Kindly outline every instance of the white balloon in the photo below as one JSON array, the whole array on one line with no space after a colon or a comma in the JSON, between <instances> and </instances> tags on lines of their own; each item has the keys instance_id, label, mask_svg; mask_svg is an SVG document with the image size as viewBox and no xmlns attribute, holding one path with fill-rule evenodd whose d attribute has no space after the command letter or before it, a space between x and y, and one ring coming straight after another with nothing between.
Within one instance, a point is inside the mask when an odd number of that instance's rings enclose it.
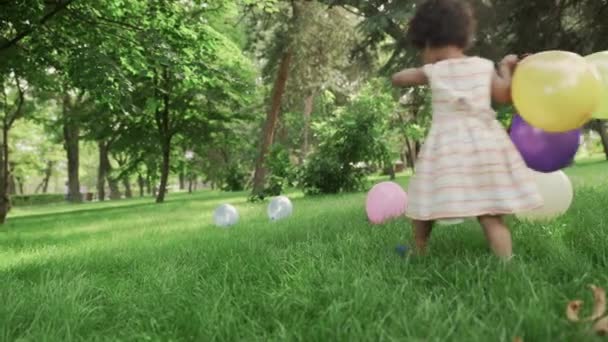
<instances>
[{"instance_id":1,"label":"white balloon","mask_svg":"<svg viewBox=\"0 0 608 342\"><path fill-rule=\"evenodd\" d=\"M548 173L533 172L539 191L544 201L544 205L537 209L516 214L519 219L530 221L539 221L552 219L564 214L570 207L572 203L574 194L572 183L566 174L562 171L556 171L558 172Z\"/></svg>"},{"instance_id":2,"label":"white balloon","mask_svg":"<svg viewBox=\"0 0 608 342\"><path fill-rule=\"evenodd\" d=\"M213 216L215 225L225 228L232 226L238 223L239 219L239 215L237 210L234 206L227 204L223 204L216 209Z\"/></svg>"},{"instance_id":3,"label":"white balloon","mask_svg":"<svg viewBox=\"0 0 608 342\"><path fill-rule=\"evenodd\" d=\"M281 220L291 216L293 210L293 206L290 200L285 196L280 196L272 199L268 206L267 211L268 216L272 221Z\"/></svg>"}]
</instances>

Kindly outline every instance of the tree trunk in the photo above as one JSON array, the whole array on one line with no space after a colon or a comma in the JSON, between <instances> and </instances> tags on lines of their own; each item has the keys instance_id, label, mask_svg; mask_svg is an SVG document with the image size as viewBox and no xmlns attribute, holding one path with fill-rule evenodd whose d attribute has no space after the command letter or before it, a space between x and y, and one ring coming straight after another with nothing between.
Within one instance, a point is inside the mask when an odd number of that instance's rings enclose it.
<instances>
[{"instance_id":1,"label":"tree trunk","mask_svg":"<svg viewBox=\"0 0 608 342\"><path fill-rule=\"evenodd\" d=\"M156 198L156 203L163 203L166 195L170 170L170 159L172 132L170 118L170 75L166 67L163 71L163 80L165 85L161 98L160 85L157 85L155 95L162 100L163 106L162 110L158 107L155 114L155 118L159 135L162 154L161 175L160 184Z\"/></svg>"},{"instance_id":2,"label":"tree trunk","mask_svg":"<svg viewBox=\"0 0 608 342\"><path fill-rule=\"evenodd\" d=\"M105 171L105 179L107 182L110 190L109 199L112 200L118 200L122 198L122 196L119 187L119 180L115 179L112 175L112 166L109 157L109 147L106 143L105 153L103 154L100 153L100 158L103 158L103 163L100 159L100 165L103 164Z\"/></svg>"},{"instance_id":3,"label":"tree trunk","mask_svg":"<svg viewBox=\"0 0 608 342\"><path fill-rule=\"evenodd\" d=\"M144 197L145 195L145 180L141 174L139 172L138 175L138 179L139 195L140 197Z\"/></svg>"},{"instance_id":4,"label":"tree trunk","mask_svg":"<svg viewBox=\"0 0 608 342\"><path fill-rule=\"evenodd\" d=\"M42 184L42 191L43 195L48 193L48 189L51 177L52 177L52 173L54 166L54 162L52 161L48 161L47 163L47 167L45 171L44 178Z\"/></svg>"},{"instance_id":5,"label":"tree trunk","mask_svg":"<svg viewBox=\"0 0 608 342\"><path fill-rule=\"evenodd\" d=\"M148 174L145 180L146 193L149 195L152 195L152 185L151 176Z\"/></svg>"},{"instance_id":6,"label":"tree trunk","mask_svg":"<svg viewBox=\"0 0 608 342\"><path fill-rule=\"evenodd\" d=\"M9 195L16 195L17 193L17 183L15 179L14 173L14 169L15 167L14 163L9 162L9 182L8 189Z\"/></svg>"},{"instance_id":7,"label":"tree trunk","mask_svg":"<svg viewBox=\"0 0 608 342\"><path fill-rule=\"evenodd\" d=\"M409 138L406 138L406 155L407 163L410 168L414 169L416 164L417 158L417 153L416 142Z\"/></svg>"},{"instance_id":8,"label":"tree trunk","mask_svg":"<svg viewBox=\"0 0 608 342\"><path fill-rule=\"evenodd\" d=\"M157 203L162 203L164 202L168 184L168 180L170 169L170 143L171 145L170 139L163 142L162 151L162 158L161 175L160 184L156 200Z\"/></svg>"},{"instance_id":9,"label":"tree trunk","mask_svg":"<svg viewBox=\"0 0 608 342\"><path fill-rule=\"evenodd\" d=\"M18 186L19 193L20 195L24 195L24 182L22 178L20 177L15 177L17 188Z\"/></svg>"},{"instance_id":10,"label":"tree trunk","mask_svg":"<svg viewBox=\"0 0 608 342\"><path fill-rule=\"evenodd\" d=\"M311 95L307 96L304 102L304 110L303 114L304 122L303 133L303 137L301 149L301 163L304 162L309 152L309 137L310 133L311 117L314 106L314 94L309 94Z\"/></svg>"},{"instance_id":11,"label":"tree trunk","mask_svg":"<svg viewBox=\"0 0 608 342\"><path fill-rule=\"evenodd\" d=\"M2 149L0 152L0 210L0 223L3 224L6 222L7 215L10 210L10 199L8 185L8 181L10 176L9 165L9 153L8 134L9 130L5 121L2 128Z\"/></svg>"},{"instance_id":12,"label":"tree trunk","mask_svg":"<svg viewBox=\"0 0 608 342\"><path fill-rule=\"evenodd\" d=\"M119 183L117 179L112 178L110 174L106 177L109 186L110 192L110 197L109 195L110 200L120 200L122 197L122 195L119 188Z\"/></svg>"},{"instance_id":13,"label":"tree trunk","mask_svg":"<svg viewBox=\"0 0 608 342\"><path fill-rule=\"evenodd\" d=\"M188 193L190 193L190 194L194 192L195 188L196 179L197 177L193 175L192 174L189 178L188 176Z\"/></svg>"},{"instance_id":14,"label":"tree trunk","mask_svg":"<svg viewBox=\"0 0 608 342\"><path fill-rule=\"evenodd\" d=\"M179 186L180 190L185 190L186 188L186 177L183 171L182 170L179 174Z\"/></svg>"},{"instance_id":15,"label":"tree trunk","mask_svg":"<svg viewBox=\"0 0 608 342\"><path fill-rule=\"evenodd\" d=\"M79 137L80 131L78 123L70 117L69 101L70 101L69 95L65 95L63 101L63 115L64 125L63 129L64 137L64 144L67 154L68 180L68 193L67 200L70 202L77 203L82 201L82 196L80 192L79 173Z\"/></svg>"},{"instance_id":16,"label":"tree trunk","mask_svg":"<svg viewBox=\"0 0 608 342\"><path fill-rule=\"evenodd\" d=\"M99 161L98 173L97 182L97 189L98 197L99 201L105 201L106 194L105 193L105 188L106 178L109 172L110 165L109 164L108 151L108 147L105 141L98 141Z\"/></svg>"},{"instance_id":17,"label":"tree trunk","mask_svg":"<svg viewBox=\"0 0 608 342\"><path fill-rule=\"evenodd\" d=\"M608 161L608 129L606 123L602 121L598 121L598 128L597 130L601 138L601 140L606 158Z\"/></svg>"},{"instance_id":18,"label":"tree trunk","mask_svg":"<svg viewBox=\"0 0 608 342\"><path fill-rule=\"evenodd\" d=\"M265 186L266 171L265 160L270 147L273 143L274 137L274 133L277 121L281 108L282 97L285 91L292 57L292 52L289 47L282 55L279 69L274 87L270 110L268 111L266 120L262 134L260 145L260 149L256 164L255 172L253 182L253 191L254 195L261 195L264 190Z\"/></svg>"},{"instance_id":19,"label":"tree trunk","mask_svg":"<svg viewBox=\"0 0 608 342\"><path fill-rule=\"evenodd\" d=\"M388 161L386 167L391 181L396 179L396 175L394 166L392 162L393 161Z\"/></svg>"},{"instance_id":20,"label":"tree trunk","mask_svg":"<svg viewBox=\"0 0 608 342\"><path fill-rule=\"evenodd\" d=\"M128 176L123 176L122 179L123 185L125 189L125 197L128 198L132 198L133 196L131 187L130 180Z\"/></svg>"}]
</instances>

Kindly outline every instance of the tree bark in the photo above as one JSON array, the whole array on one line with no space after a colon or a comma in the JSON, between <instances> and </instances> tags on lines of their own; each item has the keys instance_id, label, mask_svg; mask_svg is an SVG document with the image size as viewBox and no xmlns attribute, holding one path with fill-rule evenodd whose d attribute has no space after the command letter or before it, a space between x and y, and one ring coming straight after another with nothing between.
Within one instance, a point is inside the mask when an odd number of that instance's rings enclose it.
<instances>
[{"instance_id":1,"label":"tree bark","mask_svg":"<svg viewBox=\"0 0 608 342\"><path fill-rule=\"evenodd\" d=\"M15 121L19 118L23 116L23 109L25 101L25 93L20 83L20 78L16 75L14 75L15 81L15 87L18 93L18 97L15 103L15 109L13 113L10 113L5 109L2 120L1 125L2 130L0 154L0 224L4 224L11 207L11 203L8 186L9 179L11 176L10 172L9 143L9 132ZM5 96L4 89L2 89Z\"/></svg>"},{"instance_id":2,"label":"tree bark","mask_svg":"<svg viewBox=\"0 0 608 342\"><path fill-rule=\"evenodd\" d=\"M8 184L9 190L8 189L9 195L16 195L17 193L17 183L14 174L15 165L11 162L9 162L9 186Z\"/></svg>"},{"instance_id":3,"label":"tree bark","mask_svg":"<svg viewBox=\"0 0 608 342\"><path fill-rule=\"evenodd\" d=\"M162 203L164 202L168 184L168 180L170 169L170 143L171 145L170 139L166 139L162 145L162 156L161 175L160 184L156 200L157 203Z\"/></svg>"},{"instance_id":4,"label":"tree bark","mask_svg":"<svg viewBox=\"0 0 608 342\"><path fill-rule=\"evenodd\" d=\"M193 193L196 180L196 176L190 176L188 179L188 193Z\"/></svg>"},{"instance_id":5,"label":"tree bark","mask_svg":"<svg viewBox=\"0 0 608 342\"><path fill-rule=\"evenodd\" d=\"M138 175L138 179L139 195L140 197L144 197L145 195L145 180L141 174L139 172Z\"/></svg>"},{"instance_id":6,"label":"tree bark","mask_svg":"<svg viewBox=\"0 0 608 342\"><path fill-rule=\"evenodd\" d=\"M16 181L17 189L18 187L19 193L20 195L24 195L24 183L23 178L19 177L14 177Z\"/></svg>"},{"instance_id":7,"label":"tree bark","mask_svg":"<svg viewBox=\"0 0 608 342\"><path fill-rule=\"evenodd\" d=\"M43 195L48 193L48 189L51 177L52 177L52 173L54 166L54 162L52 161L48 161L47 163L47 167L45 171L44 178L42 184L42 191Z\"/></svg>"},{"instance_id":8,"label":"tree bark","mask_svg":"<svg viewBox=\"0 0 608 342\"><path fill-rule=\"evenodd\" d=\"M410 168L414 169L416 164L417 158L417 145L415 141L413 141L413 139L406 137L406 154L407 164Z\"/></svg>"},{"instance_id":9,"label":"tree bark","mask_svg":"<svg viewBox=\"0 0 608 342\"><path fill-rule=\"evenodd\" d=\"M155 117L159 133L162 155L161 173L160 184L156 198L156 203L163 203L166 195L170 170L170 156L172 136L170 118L170 91L169 87L170 83L168 70L165 68L163 71L163 79L165 86L161 97L160 87L157 84L157 96L161 98L163 102L163 109L157 108Z\"/></svg>"},{"instance_id":10,"label":"tree bark","mask_svg":"<svg viewBox=\"0 0 608 342\"><path fill-rule=\"evenodd\" d=\"M390 159L387 163L386 168L391 181L396 179L396 175L394 166L391 160Z\"/></svg>"},{"instance_id":11,"label":"tree bark","mask_svg":"<svg viewBox=\"0 0 608 342\"><path fill-rule=\"evenodd\" d=\"M79 171L79 139L80 129L78 123L70 117L69 94L64 96L63 112L64 118L64 146L67 153L68 179L68 196L67 198L69 202L77 203L82 201L82 196L80 192Z\"/></svg>"},{"instance_id":12,"label":"tree bark","mask_svg":"<svg viewBox=\"0 0 608 342\"><path fill-rule=\"evenodd\" d=\"M148 174L145 180L146 192L148 195L152 195L152 185L151 176Z\"/></svg>"},{"instance_id":13,"label":"tree bark","mask_svg":"<svg viewBox=\"0 0 608 342\"><path fill-rule=\"evenodd\" d=\"M122 198L122 195L119 188L119 181L112 176L112 167L109 156L109 152L110 147L108 143L104 141L104 148L100 150L100 169L103 165L105 172L103 171L104 179L98 179L98 185L100 181L101 182L107 181L110 192L109 197L110 200L118 200ZM105 188L104 191L105 194Z\"/></svg>"},{"instance_id":14,"label":"tree bark","mask_svg":"<svg viewBox=\"0 0 608 342\"><path fill-rule=\"evenodd\" d=\"M314 106L314 94L312 93L308 96L307 96L304 102L304 110L303 115L304 121L303 134L303 138L301 150L301 163L304 162L309 152L309 139L310 133L311 117Z\"/></svg>"},{"instance_id":15,"label":"tree bark","mask_svg":"<svg viewBox=\"0 0 608 342\"><path fill-rule=\"evenodd\" d=\"M63 129L63 133L65 140L65 148L67 153L68 165L68 202L82 202L82 195L80 192L80 174L79 176L80 160L79 138L80 130L76 123L65 122Z\"/></svg>"},{"instance_id":16,"label":"tree bark","mask_svg":"<svg viewBox=\"0 0 608 342\"><path fill-rule=\"evenodd\" d=\"M604 150L605 155L607 160L608 160L608 129L606 123L602 121L598 121L598 128L597 130L601 138L602 143Z\"/></svg>"},{"instance_id":17,"label":"tree bark","mask_svg":"<svg viewBox=\"0 0 608 342\"><path fill-rule=\"evenodd\" d=\"M4 224L6 222L6 218L10 209L10 198L9 194L8 181L10 176L9 161L9 151L8 134L9 132L8 125L5 120L2 126L2 149L0 155L0 198L0 223Z\"/></svg>"},{"instance_id":18,"label":"tree bark","mask_svg":"<svg viewBox=\"0 0 608 342\"><path fill-rule=\"evenodd\" d=\"M125 189L125 197L128 198L132 198L133 196L130 181L129 177L125 175L125 176L122 177L122 182Z\"/></svg>"},{"instance_id":19,"label":"tree bark","mask_svg":"<svg viewBox=\"0 0 608 342\"><path fill-rule=\"evenodd\" d=\"M119 188L119 181L115 179L110 176L109 172L106 178L109 186L110 192L110 197L109 195L110 200L120 200L122 197L122 195Z\"/></svg>"},{"instance_id":20,"label":"tree bark","mask_svg":"<svg viewBox=\"0 0 608 342\"><path fill-rule=\"evenodd\" d=\"M289 74L289 70L293 54L290 47L282 55L278 72L273 92L270 110L268 111L266 120L262 134L259 153L257 160L253 182L253 195L261 195L265 187L266 169L265 162L268 151L274 140L274 133L277 121L281 108L282 99L286 88L287 81Z\"/></svg>"},{"instance_id":21,"label":"tree bark","mask_svg":"<svg viewBox=\"0 0 608 342\"><path fill-rule=\"evenodd\" d=\"M105 188L106 178L109 172L110 167L109 163L108 152L108 144L104 141L98 141L99 160L99 164L97 178L97 185L98 201L105 201L106 194L105 193Z\"/></svg>"},{"instance_id":22,"label":"tree bark","mask_svg":"<svg viewBox=\"0 0 608 342\"><path fill-rule=\"evenodd\" d=\"M179 186L180 190L185 190L186 188L186 176L182 170L179 174Z\"/></svg>"}]
</instances>

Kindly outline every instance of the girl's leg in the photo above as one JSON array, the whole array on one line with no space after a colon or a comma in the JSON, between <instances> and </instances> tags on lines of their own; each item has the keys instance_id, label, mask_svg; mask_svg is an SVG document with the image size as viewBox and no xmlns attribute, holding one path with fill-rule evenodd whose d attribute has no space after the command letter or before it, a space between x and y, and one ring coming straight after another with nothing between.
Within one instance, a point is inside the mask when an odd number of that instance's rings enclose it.
<instances>
[{"instance_id":1,"label":"girl's leg","mask_svg":"<svg viewBox=\"0 0 608 342\"><path fill-rule=\"evenodd\" d=\"M502 216L488 216L480 216L478 219L483 228L487 240L491 248L496 255L502 259L509 260L512 256L512 243L511 234L504 222Z\"/></svg>"},{"instance_id":2,"label":"girl's leg","mask_svg":"<svg viewBox=\"0 0 608 342\"><path fill-rule=\"evenodd\" d=\"M413 220L413 230L416 249L416 253L422 255L426 253L428 243L431 233L433 225L433 221L423 221Z\"/></svg>"}]
</instances>

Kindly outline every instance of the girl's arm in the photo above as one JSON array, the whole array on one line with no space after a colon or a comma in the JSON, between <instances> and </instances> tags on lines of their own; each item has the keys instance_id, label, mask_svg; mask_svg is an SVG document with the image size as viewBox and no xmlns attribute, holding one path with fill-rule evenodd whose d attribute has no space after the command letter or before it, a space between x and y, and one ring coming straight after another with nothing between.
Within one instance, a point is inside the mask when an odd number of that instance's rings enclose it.
<instances>
[{"instance_id":1,"label":"girl's arm","mask_svg":"<svg viewBox=\"0 0 608 342\"><path fill-rule=\"evenodd\" d=\"M494 74L492 81L492 97L495 102L503 104L507 104L511 102L511 91L512 75L516 65L518 61L518 57L514 55L509 55L504 58L499 65L499 69L498 72Z\"/></svg>"},{"instance_id":2,"label":"girl's arm","mask_svg":"<svg viewBox=\"0 0 608 342\"><path fill-rule=\"evenodd\" d=\"M428 84L428 80L426 75L423 70L424 69L418 68L409 68L411 69L406 69L399 72L393 75L392 82L393 86L398 87L403 87L420 85L424 85Z\"/></svg>"}]
</instances>

